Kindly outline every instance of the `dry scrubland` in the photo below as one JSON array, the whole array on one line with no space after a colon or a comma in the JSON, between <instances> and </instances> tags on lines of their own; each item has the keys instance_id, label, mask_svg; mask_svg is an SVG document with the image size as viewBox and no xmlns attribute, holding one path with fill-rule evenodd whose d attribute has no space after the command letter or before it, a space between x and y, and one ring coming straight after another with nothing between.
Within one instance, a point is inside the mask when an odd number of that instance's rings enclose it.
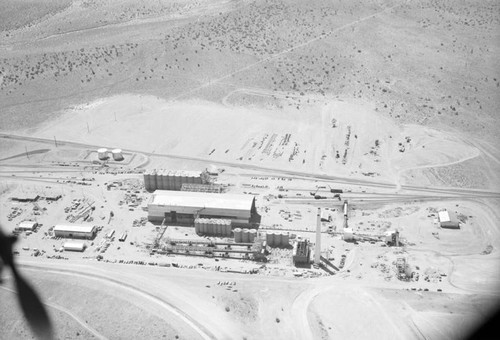
<instances>
[{"instance_id":1,"label":"dry scrubland","mask_svg":"<svg viewBox=\"0 0 500 340\"><path fill-rule=\"evenodd\" d=\"M119 186L107 192L102 189L112 180L131 188L141 175L108 174L142 167L202 169L213 163L229 168L218 179L236 193L255 193L264 228L271 225L312 238L316 205L333 209L333 222L324 223L324 253L335 266L346 265L335 277L309 279L293 277L289 249L273 249L268 265L255 276L216 272L216 266L259 268L254 262L177 256L169 259L198 268L194 270L95 263L82 257L96 255L97 242L83 254L65 254L71 261L32 258L22 251L21 260L38 267L24 270L47 302L59 338L195 338L208 334L218 338L348 338L406 338L457 339L479 322L498 300L500 234L498 230L498 192L500 188L498 139L500 98L500 2L493 0L416 0L340 0L172 1L6 0L0 2L0 133L82 142L91 146L54 145L46 142L0 139L1 178L8 183L0 187L2 209L13 212L8 196L47 189L64 191L61 202L39 205L48 210L36 218L45 223L40 233L23 238L20 244L51 251L63 241L44 238L45 228L64 220L63 210L75 198L92 198L97 208L91 217L103 224L111 209L117 214L102 232L131 230L131 244L114 242L105 258L151 260L147 247L158 234L153 225L130 229L133 220L145 217L146 212L117 203L127 199ZM325 231L342 227L341 203L335 200L316 202L308 193L325 183L350 189L342 197L354 203L350 222L356 233L378 233L397 226L408 242L403 250L368 243L347 243ZM0 291L2 301L0 338L31 338L10 290L10 278ZM92 162L96 145L135 151L125 155L128 162L97 169ZM406 283L398 281L391 270L397 257L404 253L425 281ZM443 230L432 223L438 208L458 211L465 222L460 230ZM339 183L279 178L279 170L344 177ZM11 231L22 218L34 218L32 204L26 204L14 222L1 215L0 220ZM421 202L411 201L416 192L404 184L429 187ZM431 192L435 187L469 188L469 191ZM170 228L168 235L183 237L192 233ZM275 168L272 179L258 167ZM84 177L96 178L84 188ZM73 269L81 276L66 275ZM318 193L329 195L327 186ZM164 155L188 157L172 159Z\"/></svg>"}]
</instances>

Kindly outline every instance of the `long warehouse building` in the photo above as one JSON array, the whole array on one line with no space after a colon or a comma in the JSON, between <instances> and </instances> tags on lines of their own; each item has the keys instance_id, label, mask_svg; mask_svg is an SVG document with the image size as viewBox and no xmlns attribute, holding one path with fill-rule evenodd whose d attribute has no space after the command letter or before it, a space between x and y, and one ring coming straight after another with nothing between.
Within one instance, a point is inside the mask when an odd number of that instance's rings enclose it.
<instances>
[{"instance_id":1,"label":"long warehouse building","mask_svg":"<svg viewBox=\"0 0 500 340\"><path fill-rule=\"evenodd\" d=\"M193 224L196 218L213 218L230 219L232 226L248 226L258 222L258 216L255 205L255 197L252 195L211 193L162 190L156 190L148 204L148 219L152 222L161 222L165 219L166 223L181 224Z\"/></svg>"},{"instance_id":2,"label":"long warehouse building","mask_svg":"<svg viewBox=\"0 0 500 340\"><path fill-rule=\"evenodd\" d=\"M97 230L96 226L84 225L56 225L53 230L55 235L55 237L70 238L92 239L96 236Z\"/></svg>"}]
</instances>

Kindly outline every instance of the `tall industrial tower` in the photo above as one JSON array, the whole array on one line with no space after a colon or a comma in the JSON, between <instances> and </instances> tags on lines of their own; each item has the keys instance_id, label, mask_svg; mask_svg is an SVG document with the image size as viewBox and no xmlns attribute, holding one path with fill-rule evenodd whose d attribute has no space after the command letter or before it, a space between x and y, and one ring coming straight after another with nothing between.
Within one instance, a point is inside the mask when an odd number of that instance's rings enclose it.
<instances>
[{"instance_id":1,"label":"tall industrial tower","mask_svg":"<svg viewBox=\"0 0 500 340\"><path fill-rule=\"evenodd\" d=\"M315 257L314 262L315 265L319 265L320 263L321 249L321 208L318 208L317 213L317 217L316 236Z\"/></svg>"}]
</instances>

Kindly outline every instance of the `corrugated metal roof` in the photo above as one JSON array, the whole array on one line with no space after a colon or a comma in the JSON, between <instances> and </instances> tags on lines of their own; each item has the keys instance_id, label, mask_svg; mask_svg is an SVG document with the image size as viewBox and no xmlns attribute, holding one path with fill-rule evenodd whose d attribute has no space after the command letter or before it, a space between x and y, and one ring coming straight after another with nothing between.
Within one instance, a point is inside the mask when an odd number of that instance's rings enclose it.
<instances>
[{"instance_id":1,"label":"corrugated metal roof","mask_svg":"<svg viewBox=\"0 0 500 340\"><path fill-rule=\"evenodd\" d=\"M150 204L157 205L188 207L200 208L223 209L229 209L250 211L254 199L254 195L230 194L209 193L197 192L174 191L166 190L157 190L153 195Z\"/></svg>"},{"instance_id":2,"label":"corrugated metal roof","mask_svg":"<svg viewBox=\"0 0 500 340\"><path fill-rule=\"evenodd\" d=\"M95 227L93 226L72 225L56 225L54 228L54 233L55 231L68 232L82 232L91 233Z\"/></svg>"},{"instance_id":3,"label":"corrugated metal roof","mask_svg":"<svg viewBox=\"0 0 500 340\"><path fill-rule=\"evenodd\" d=\"M445 210L443 211L438 212L438 216L439 222L448 222L450 221L450 217L448 211Z\"/></svg>"}]
</instances>

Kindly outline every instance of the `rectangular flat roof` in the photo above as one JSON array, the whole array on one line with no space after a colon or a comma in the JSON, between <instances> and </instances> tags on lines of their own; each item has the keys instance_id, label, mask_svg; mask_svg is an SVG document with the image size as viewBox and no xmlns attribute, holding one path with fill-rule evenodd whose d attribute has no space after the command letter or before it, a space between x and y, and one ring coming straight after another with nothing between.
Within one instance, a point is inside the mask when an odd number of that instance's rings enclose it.
<instances>
[{"instance_id":1,"label":"rectangular flat roof","mask_svg":"<svg viewBox=\"0 0 500 340\"><path fill-rule=\"evenodd\" d=\"M243 210L250 211L254 200L254 195L232 194L209 193L201 192L171 191L172 190L156 190L153 195L150 204L157 205L201 208L216 209L224 209Z\"/></svg>"},{"instance_id":2,"label":"rectangular flat roof","mask_svg":"<svg viewBox=\"0 0 500 340\"><path fill-rule=\"evenodd\" d=\"M438 212L438 216L439 222L448 222L450 221L450 217L448 211L445 210L443 211Z\"/></svg>"},{"instance_id":3,"label":"rectangular flat roof","mask_svg":"<svg viewBox=\"0 0 500 340\"><path fill-rule=\"evenodd\" d=\"M55 231L74 232L79 232L90 233L94 230L95 226L77 225L56 225L54 228L54 233Z\"/></svg>"}]
</instances>

